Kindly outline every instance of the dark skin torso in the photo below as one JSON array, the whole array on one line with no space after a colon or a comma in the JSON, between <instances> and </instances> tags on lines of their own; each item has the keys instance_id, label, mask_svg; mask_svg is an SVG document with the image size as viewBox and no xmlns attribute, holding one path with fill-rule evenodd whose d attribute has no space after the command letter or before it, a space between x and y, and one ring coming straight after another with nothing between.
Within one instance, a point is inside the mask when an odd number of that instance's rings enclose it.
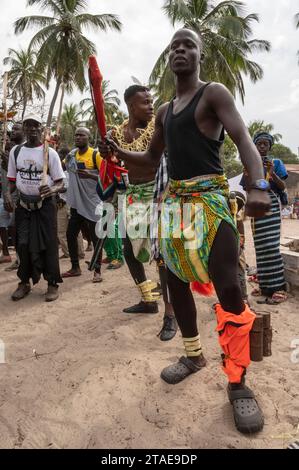
<instances>
[{"instance_id":1,"label":"dark skin torso","mask_svg":"<svg viewBox=\"0 0 299 470\"><path fill-rule=\"evenodd\" d=\"M157 169L157 164L154 168L142 167L137 169L135 165L131 165L128 161L125 166L129 173L129 179L131 184L142 184L150 182L155 180L155 177ZM140 133L137 129L141 128L145 129L148 123L140 123L136 126L130 126L130 121L128 125L125 129L124 134L124 138L127 143L131 143L140 137Z\"/></svg>"}]
</instances>

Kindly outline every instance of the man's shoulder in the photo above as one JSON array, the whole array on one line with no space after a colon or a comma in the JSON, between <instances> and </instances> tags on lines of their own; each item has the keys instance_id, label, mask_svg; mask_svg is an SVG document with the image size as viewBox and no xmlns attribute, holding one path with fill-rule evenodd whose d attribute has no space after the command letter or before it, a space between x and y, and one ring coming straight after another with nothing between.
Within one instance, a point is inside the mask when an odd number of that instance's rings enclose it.
<instances>
[{"instance_id":1,"label":"man's shoulder","mask_svg":"<svg viewBox=\"0 0 299 470\"><path fill-rule=\"evenodd\" d=\"M163 123L165 118L167 114L170 103L171 102L167 102L163 104L158 108L156 115L156 122L159 123Z\"/></svg>"},{"instance_id":2,"label":"man's shoulder","mask_svg":"<svg viewBox=\"0 0 299 470\"><path fill-rule=\"evenodd\" d=\"M16 159L27 147L25 147L25 143L21 144L18 144L13 146L10 151L9 156L11 158Z\"/></svg>"},{"instance_id":3,"label":"man's shoulder","mask_svg":"<svg viewBox=\"0 0 299 470\"><path fill-rule=\"evenodd\" d=\"M15 151L19 146L20 145L15 145L11 148L10 153L10 155L12 155L16 152Z\"/></svg>"},{"instance_id":4,"label":"man's shoulder","mask_svg":"<svg viewBox=\"0 0 299 470\"><path fill-rule=\"evenodd\" d=\"M220 95L224 96L231 95L231 94L227 87L221 83L217 82L210 82L208 83L207 83L203 86L206 86L205 94L210 95L215 94L219 96Z\"/></svg>"},{"instance_id":5,"label":"man's shoulder","mask_svg":"<svg viewBox=\"0 0 299 470\"><path fill-rule=\"evenodd\" d=\"M207 106L213 109L216 109L224 106L229 108L233 105L234 101L234 97L233 96L226 86L220 83L216 82L211 82L205 87L204 94L203 98Z\"/></svg>"},{"instance_id":6,"label":"man's shoulder","mask_svg":"<svg viewBox=\"0 0 299 470\"><path fill-rule=\"evenodd\" d=\"M168 109L170 102L170 101L167 102L162 104L158 109L157 113L162 112L163 112L167 109Z\"/></svg>"},{"instance_id":7,"label":"man's shoulder","mask_svg":"<svg viewBox=\"0 0 299 470\"><path fill-rule=\"evenodd\" d=\"M98 158L100 155L100 153L98 149L91 147L90 146L87 154L89 156L95 157L93 156L96 156Z\"/></svg>"},{"instance_id":8,"label":"man's shoulder","mask_svg":"<svg viewBox=\"0 0 299 470\"><path fill-rule=\"evenodd\" d=\"M59 158L59 156L56 150L51 147L49 147L49 156L56 158Z\"/></svg>"}]
</instances>

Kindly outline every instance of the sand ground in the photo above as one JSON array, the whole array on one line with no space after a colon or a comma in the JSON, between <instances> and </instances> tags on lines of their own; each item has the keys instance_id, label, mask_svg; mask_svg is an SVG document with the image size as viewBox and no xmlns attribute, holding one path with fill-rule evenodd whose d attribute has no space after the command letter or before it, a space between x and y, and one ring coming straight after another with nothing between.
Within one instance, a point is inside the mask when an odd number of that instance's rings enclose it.
<instances>
[{"instance_id":1,"label":"sand ground","mask_svg":"<svg viewBox=\"0 0 299 470\"><path fill-rule=\"evenodd\" d=\"M46 286L42 281L25 300L16 304L9 299L16 285L16 273L4 273L4 267L0 267L0 337L5 345L6 363L0 365L0 448L126 448L130 449L171 448L282 448L295 438L299 439L299 365L291 362L291 341L299 337L299 295L293 294L288 302L278 307L262 306L262 311L271 311L274 330L273 356L251 366L247 382L255 391L265 414L265 429L258 436L244 437L235 430L230 406L226 396L226 380L220 369L220 353L215 332L215 320L211 307L215 299L196 299L200 329L208 364L207 368L176 386L166 385L159 377L161 369L177 359L183 352L180 334L172 342L162 343L156 336L162 326L163 304L158 315L130 317L122 313L122 309L138 299L138 292L133 286L127 267L114 272L104 271L103 285L92 285L91 278L84 265L84 276L63 283L60 300L52 304L46 304L43 299ZM283 235L289 237L298 235L299 221L286 220L283 224ZM247 256L250 265L254 264L254 251L248 223ZM156 269L152 266L146 269L152 278L157 278ZM62 271L69 267L68 261L62 261Z\"/></svg>"}]
</instances>

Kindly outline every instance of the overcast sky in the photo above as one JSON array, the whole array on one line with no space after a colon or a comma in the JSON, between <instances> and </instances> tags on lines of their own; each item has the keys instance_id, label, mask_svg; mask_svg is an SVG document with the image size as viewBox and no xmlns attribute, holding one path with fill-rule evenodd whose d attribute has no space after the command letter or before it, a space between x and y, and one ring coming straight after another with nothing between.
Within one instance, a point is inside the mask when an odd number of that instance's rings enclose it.
<instances>
[{"instance_id":1,"label":"overcast sky","mask_svg":"<svg viewBox=\"0 0 299 470\"><path fill-rule=\"evenodd\" d=\"M254 37L269 40L272 44L271 54L257 54L252 58L264 67L264 79L254 85L245 79L246 95L244 107L238 99L238 107L246 123L254 119L262 119L275 125L275 131L283 134L283 143L291 147L294 152L298 153L299 141L299 70L296 53L299 48L299 31L294 28L294 16L299 10L299 0L246 0L248 12L259 13L261 23L254 25ZM110 80L111 87L118 90L121 98L126 87L132 84L131 76L136 76L142 83L147 83L152 68L161 51L166 47L174 31L168 20L161 10L164 0L89 0L89 13L114 13L119 15L124 27L121 34L112 32L95 34L88 32L87 36L95 42L104 78ZM26 7L26 0L1 0L0 33L0 68L2 68L2 60L7 54L7 48L27 47L32 32L15 37L13 33L13 23L18 17L38 13L36 9ZM81 97L77 94L66 100L78 102ZM51 95L49 92L47 101L50 102Z\"/></svg>"}]
</instances>

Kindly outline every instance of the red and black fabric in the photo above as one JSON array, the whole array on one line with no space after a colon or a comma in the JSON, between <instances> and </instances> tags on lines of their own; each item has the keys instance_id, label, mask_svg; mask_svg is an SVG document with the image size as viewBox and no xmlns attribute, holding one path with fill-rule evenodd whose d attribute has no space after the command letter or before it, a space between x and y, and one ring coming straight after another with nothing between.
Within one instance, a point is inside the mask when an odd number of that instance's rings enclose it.
<instances>
[{"instance_id":1,"label":"red and black fabric","mask_svg":"<svg viewBox=\"0 0 299 470\"><path fill-rule=\"evenodd\" d=\"M103 160L100 168L98 185L97 186L97 192L101 200L104 201L112 197L117 189L125 189L126 185L125 184L124 175L127 174L127 170L117 165L110 160ZM107 132L105 117L104 100L102 90L103 77L99 67L95 56L89 56L89 75L91 94L95 112L96 119L101 139L104 140L106 136Z\"/></svg>"}]
</instances>

